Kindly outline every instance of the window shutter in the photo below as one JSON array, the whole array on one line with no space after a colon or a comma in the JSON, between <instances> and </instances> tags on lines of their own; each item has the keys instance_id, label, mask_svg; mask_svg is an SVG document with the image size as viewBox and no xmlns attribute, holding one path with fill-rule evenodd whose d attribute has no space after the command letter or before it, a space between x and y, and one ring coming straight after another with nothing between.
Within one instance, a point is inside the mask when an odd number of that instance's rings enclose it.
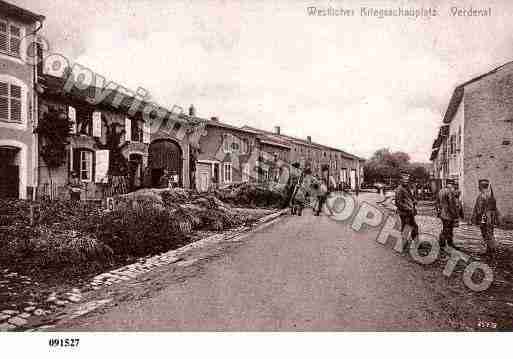
<instances>
[{"instance_id":1,"label":"window shutter","mask_svg":"<svg viewBox=\"0 0 513 359\"><path fill-rule=\"evenodd\" d=\"M91 151L91 179L90 177L91 182L95 182L94 181L96 174L96 153L93 151Z\"/></svg>"},{"instance_id":2,"label":"window shutter","mask_svg":"<svg viewBox=\"0 0 513 359\"><path fill-rule=\"evenodd\" d=\"M80 175L80 163L81 159L80 155L81 151L79 149L75 148L72 151L72 171L76 172L79 177Z\"/></svg>"},{"instance_id":3,"label":"window shutter","mask_svg":"<svg viewBox=\"0 0 513 359\"><path fill-rule=\"evenodd\" d=\"M21 113L21 88L20 86L12 85L11 83L10 87L11 103L11 107L10 120L13 122L21 122L22 118Z\"/></svg>"},{"instance_id":4,"label":"window shutter","mask_svg":"<svg viewBox=\"0 0 513 359\"><path fill-rule=\"evenodd\" d=\"M0 20L0 52L8 52L8 26L6 21L4 21Z\"/></svg>"},{"instance_id":5,"label":"window shutter","mask_svg":"<svg viewBox=\"0 0 513 359\"><path fill-rule=\"evenodd\" d=\"M145 122L144 121L143 128L143 143L148 144L150 143L151 138L150 127L149 123Z\"/></svg>"},{"instance_id":6,"label":"window shutter","mask_svg":"<svg viewBox=\"0 0 513 359\"><path fill-rule=\"evenodd\" d=\"M9 107L8 88L8 84L4 82L0 82L0 120L7 121L9 120Z\"/></svg>"},{"instance_id":7,"label":"window shutter","mask_svg":"<svg viewBox=\"0 0 513 359\"><path fill-rule=\"evenodd\" d=\"M125 140L128 142L132 141L131 140L131 119L130 119L126 117L125 120Z\"/></svg>"},{"instance_id":8,"label":"window shutter","mask_svg":"<svg viewBox=\"0 0 513 359\"><path fill-rule=\"evenodd\" d=\"M93 114L93 137L101 137L102 124L101 123L101 112L99 111L94 111Z\"/></svg>"},{"instance_id":9,"label":"window shutter","mask_svg":"<svg viewBox=\"0 0 513 359\"><path fill-rule=\"evenodd\" d=\"M21 31L20 27L12 25L10 27L10 42L9 46L10 48L10 52L12 55L19 56L20 54L21 35Z\"/></svg>"},{"instance_id":10,"label":"window shutter","mask_svg":"<svg viewBox=\"0 0 513 359\"><path fill-rule=\"evenodd\" d=\"M72 122L70 131L72 134L76 134L77 132L76 112L75 108L71 106L68 106L68 117L71 122Z\"/></svg>"},{"instance_id":11,"label":"window shutter","mask_svg":"<svg viewBox=\"0 0 513 359\"><path fill-rule=\"evenodd\" d=\"M95 169L95 175L94 179L96 183L107 183L107 179L109 164L109 150L98 150L95 152L96 162L94 167Z\"/></svg>"}]
</instances>

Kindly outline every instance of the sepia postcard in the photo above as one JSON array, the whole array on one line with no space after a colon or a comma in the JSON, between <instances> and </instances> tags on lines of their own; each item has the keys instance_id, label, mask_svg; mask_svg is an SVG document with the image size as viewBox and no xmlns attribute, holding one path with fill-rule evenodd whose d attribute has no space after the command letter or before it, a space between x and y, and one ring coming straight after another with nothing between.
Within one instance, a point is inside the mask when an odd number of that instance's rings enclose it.
<instances>
[{"instance_id":1,"label":"sepia postcard","mask_svg":"<svg viewBox=\"0 0 513 359\"><path fill-rule=\"evenodd\" d=\"M374 333L373 337L359 337L359 347L372 347L383 333L442 332L441 342L458 332L512 332L513 320L513 1L475 1L167 0L0 0L0 342L31 338L26 350L78 352L93 341L107 339L87 335L114 332L125 343L143 343L148 332L162 333L161 346L172 341L166 335L186 332L192 344L204 332L253 333L246 345L264 347L257 334L296 333L289 347L307 345L300 335L328 332L349 343L354 333ZM462 346L475 355L476 340L486 335L480 333Z\"/></svg>"}]
</instances>

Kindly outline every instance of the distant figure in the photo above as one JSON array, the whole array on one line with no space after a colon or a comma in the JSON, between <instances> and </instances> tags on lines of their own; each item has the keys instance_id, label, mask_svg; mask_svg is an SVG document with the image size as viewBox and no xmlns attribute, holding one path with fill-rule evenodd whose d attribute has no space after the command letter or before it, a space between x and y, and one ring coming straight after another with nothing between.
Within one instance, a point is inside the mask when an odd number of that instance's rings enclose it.
<instances>
[{"instance_id":1,"label":"distant figure","mask_svg":"<svg viewBox=\"0 0 513 359\"><path fill-rule=\"evenodd\" d=\"M455 222L458 221L459 215L460 213L455 193L456 192L455 188L456 182L452 179L446 179L446 186L439 191L438 196L438 206L440 213L440 218L442 222L442 230L439 238L440 248L444 248L446 245L454 247L453 240L453 231Z\"/></svg>"},{"instance_id":2,"label":"distant figure","mask_svg":"<svg viewBox=\"0 0 513 359\"><path fill-rule=\"evenodd\" d=\"M415 216L417 213L416 206L416 202L409 186L410 182L410 175L407 173L402 173L400 183L396 190L395 197L395 202L397 209L401 222L401 232L403 232L407 225L412 227L412 231L411 233L412 239L417 240L419 231L418 225L415 220Z\"/></svg>"},{"instance_id":3,"label":"distant figure","mask_svg":"<svg viewBox=\"0 0 513 359\"><path fill-rule=\"evenodd\" d=\"M322 178L321 178L319 187L318 198L317 196L318 203L317 212L316 210L315 216L319 216L322 209L326 201L328 194L328 188L326 179Z\"/></svg>"},{"instance_id":4,"label":"distant figure","mask_svg":"<svg viewBox=\"0 0 513 359\"><path fill-rule=\"evenodd\" d=\"M82 187L82 183L81 183L77 172L73 171L70 178L69 183L70 199L73 201L80 201L81 197Z\"/></svg>"},{"instance_id":5,"label":"distant figure","mask_svg":"<svg viewBox=\"0 0 513 359\"><path fill-rule=\"evenodd\" d=\"M490 184L489 180L483 179L478 181L479 194L476 200L473 211L471 222L480 227L481 233L486 245L486 251L489 252L495 248L494 235L494 226L499 224L499 214L494 196Z\"/></svg>"}]
</instances>

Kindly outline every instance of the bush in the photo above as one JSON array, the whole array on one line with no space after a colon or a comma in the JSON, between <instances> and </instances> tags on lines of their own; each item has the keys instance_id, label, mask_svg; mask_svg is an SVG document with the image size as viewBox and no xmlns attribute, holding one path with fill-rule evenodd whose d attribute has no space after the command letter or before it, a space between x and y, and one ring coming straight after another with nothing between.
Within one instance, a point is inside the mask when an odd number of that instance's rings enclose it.
<instances>
[{"instance_id":1,"label":"bush","mask_svg":"<svg viewBox=\"0 0 513 359\"><path fill-rule=\"evenodd\" d=\"M95 231L95 235L100 242L108 246L116 256L142 256L156 253L175 248L188 242L183 232L183 223L181 227L180 215L174 215L171 211L159 209L148 205L138 209L131 209L124 211L114 211L103 215L100 219Z\"/></svg>"}]
</instances>

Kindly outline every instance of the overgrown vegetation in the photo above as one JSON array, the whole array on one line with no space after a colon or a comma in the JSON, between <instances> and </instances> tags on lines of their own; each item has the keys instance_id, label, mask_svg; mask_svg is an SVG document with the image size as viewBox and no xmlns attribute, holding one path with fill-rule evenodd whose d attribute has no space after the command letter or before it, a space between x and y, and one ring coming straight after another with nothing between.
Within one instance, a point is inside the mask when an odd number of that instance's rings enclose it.
<instances>
[{"instance_id":1,"label":"overgrown vegetation","mask_svg":"<svg viewBox=\"0 0 513 359\"><path fill-rule=\"evenodd\" d=\"M118 196L116 210L108 211L94 203L48 200L39 203L40 209L40 219L37 225L30 225L30 202L17 200L0 200L0 262L8 263L21 271L60 271L88 273L131 261L138 257L155 254L185 245L191 240L189 234L196 230L218 231L252 223L260 216L235 209L213 196L197 195L180 189L172 190L165 190L142 190L130 194Z\"/></svg>"},{"instance_id":2,"label":"overgrown vegetation","mask_svg":"<svg viewBox=\"0 0 513 359\"><path fill-rule=\"evenodd\" d=\"M68 143L72 123L65 112L60 111L53 107L50 107L48 111L41 118L35 131L40 137L42 144L40 150L40 154L47 166L51 183L52 181L52 170L61 166L66 161L66 146Z\"/></svg>"}]
</instances>

